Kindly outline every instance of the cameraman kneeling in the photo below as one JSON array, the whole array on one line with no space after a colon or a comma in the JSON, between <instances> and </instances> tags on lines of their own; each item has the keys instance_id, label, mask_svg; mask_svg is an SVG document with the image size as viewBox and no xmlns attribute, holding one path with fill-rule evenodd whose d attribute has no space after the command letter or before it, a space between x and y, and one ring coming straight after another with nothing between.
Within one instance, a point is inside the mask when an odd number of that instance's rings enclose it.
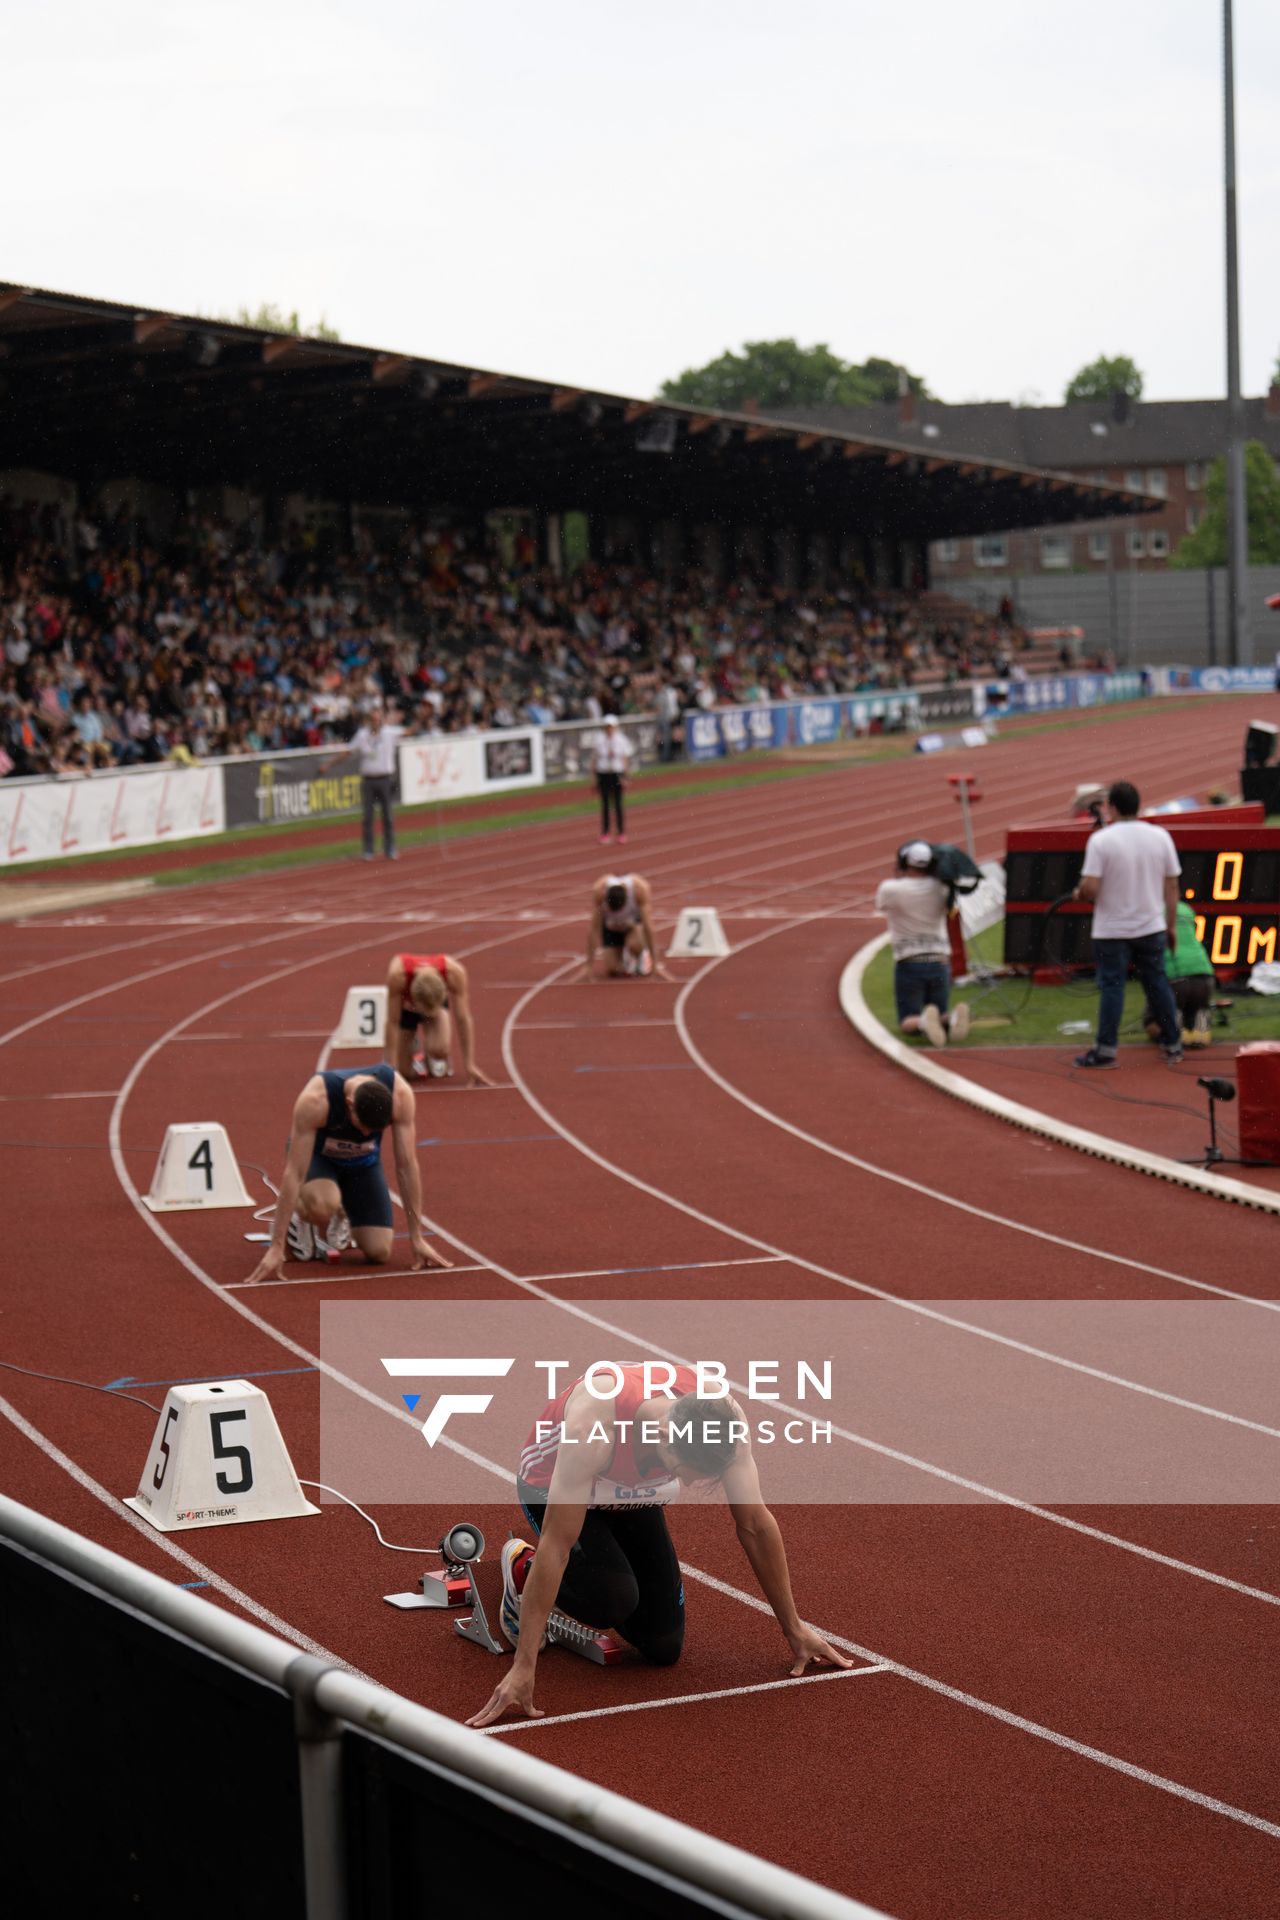
<instances>
[{"instance_id":1,"label":"cameraman kneeling","mask_svg":"<svg viewBox=\"0 0 1280 1920\"><path fill-rule=\"evenodd\" d=\"M881 882L875 898L875 908L887 918L894 957L894 992L900 1028L904 1033L923 1032L934 1047L965 1038L969 1025L969 1007L963 1004L948 1014L951 973L947 917L953 896L949 885L937 876L935 848L928 842L915 839L899 849L896 863L897 877Z\"/></svg>"}]
</instances>

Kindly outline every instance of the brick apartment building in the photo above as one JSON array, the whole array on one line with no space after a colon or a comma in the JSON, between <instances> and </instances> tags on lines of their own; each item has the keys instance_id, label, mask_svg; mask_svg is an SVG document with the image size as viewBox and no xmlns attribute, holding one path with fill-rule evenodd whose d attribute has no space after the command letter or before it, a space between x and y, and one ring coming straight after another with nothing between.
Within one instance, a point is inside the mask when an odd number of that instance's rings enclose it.
<instances>
[{"instance_id":1,"label":"brick apartment building","mask_svg":"<svg viewBox=\"0 0 1280 1920\"><path fill-rule=\"evenodd\" d=\"M938 588L953 580L1067 572L1105 573L1109 565L1151 571L1164 569L1182 539L1199 524L1205 510L1204 484L1210 463L1226 448L1228 410L1225 400L1149 402L1081 403L1051 407L1021 407L1004 401L951 405L906 393L896 402L856 408L820 406L787 409L787 420L897 442L925 455L957 454L1049 470L1146 492L1165 501L1161 510L1121 522L1066 525L935 541L928 549L932 582ZM1246 399L1246 438L1260 440L1280 467L1280 385L1273 384L1265 397Z\"/></svg>"}]
</instances>

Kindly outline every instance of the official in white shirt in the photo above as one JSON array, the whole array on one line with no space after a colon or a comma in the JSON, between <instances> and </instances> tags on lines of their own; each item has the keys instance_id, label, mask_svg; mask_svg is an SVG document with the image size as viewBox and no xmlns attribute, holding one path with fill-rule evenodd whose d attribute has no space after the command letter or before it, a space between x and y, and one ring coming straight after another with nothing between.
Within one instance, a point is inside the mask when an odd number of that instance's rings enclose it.
<instances>
[{"instance_id":1,"label":"official in white shirt","mask_svg":"<svg viewBox=\"0 0 1280 1920\"><path fill-rule=\"evenodd\" d=\"M602 731L596 735L593 753L593 767L601 809L600 844L609 844L611 840L611 812L616 825L618 845L626 844L623 798L623 792L632 756L631 744L622 730L616 714L608 714L604 718Z\"/></svg>"},{"instance_id":2,"label":"official in white shirt","mask_svg":"<svg viewBox=\"0 0 1280 1920\"><path fill-rule=\"evenodd\" d=\"M1100 998L1096 1044L1074 1062L1079 1068L1115 1068L1127 976L1131 962L1158 1023L1165 1059L1173 1066L1183 1059L1181 1023L1165 964L1165 952L1176 948L1176 915L1180 864L1174 842L1165 829L1139 819L1140 796L1131 782L1111 784L1107 797L1108 824L1091 835L1086 845L1082 875L1074 897L1093 903L1092 944Z\"/></svg>"},{"instance_id":3,"label":"official in white shirt","mask_svg":"<svg viewBox=\"0 0 1280 1920\"><path fill-rule=\"evenodd\" d=\"M319 770L322 774L342 759L357 755L361 784L362 816L362 860L374 860L374 809L381 812L384 854L388 860L396 860L393 809L397 745L405 729L386 723L382 707L373 708L346 748L326 761Z\"/></svg>"}]
</instances>

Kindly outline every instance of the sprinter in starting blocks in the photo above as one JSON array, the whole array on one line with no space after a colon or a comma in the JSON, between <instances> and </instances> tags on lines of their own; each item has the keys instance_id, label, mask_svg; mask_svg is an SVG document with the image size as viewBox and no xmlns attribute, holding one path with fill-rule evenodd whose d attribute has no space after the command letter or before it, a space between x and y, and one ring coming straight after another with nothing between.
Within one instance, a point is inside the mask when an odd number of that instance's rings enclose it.
<instances>
[{"instance_id":1,"label":"sprinter in starting blocks","mask_svg":"<svg viewBox=\"0 0 1280 1920\"><path fill-rule=\"evenodd\" d=\"M579 982L599 978L655 976L669 981L672 977L657 957L651 920L651 891L648 881L637 873L603 875L594 883L586 949L586 965L578 978Z\"/></svg>"},{"instance_id":2,"label":"sprinter in starting blocks","mask_svg":"<svg viewBox=\"0 0 1280 1920\"><path fill-rule=\"evenodd\" d=\"M614 1665L630 1649L650 1665L671 1666L681 1657L684 1633L684 1594L680 1566L663 1511L685 1484L720 1480L745 1555L791 1649L791 1675L800 1676L811 1663L846 1669L853 1663L802 1620L795 1606L780 1528L763 1500L745 1416L733 1397L699 1397L696 1371L661 1360L628 1364L601 1362L556 1395L535 1422L519 1460L517 1493L534 1541L512 1536L502 1548L501 1630L515 1650L515 1660L468 1726L489 1727L510 1711L537 1718L533 1697L537 1661L542 1648L567 1647L599 1665Z\"/></svg>"},{"instance_id":3,"label":"sprinter in starting blocks","mask_svg":"<svg viewBox=\"0 0 1280 1920\"><path fill-rule=\"evenodd\" d=\"M245 1284L252 1285L275 1279L288 1253L299 1260L324 1259L353 1241L368 1262L378 1266L390 1263L394 1240L392 1202L381 1157L382 1132L391 1129L398 1181L405 1208L414 1270L449 1267L452 1263L426 1240L421 1224L422 1192L416 1153L415 1097L405 1080L389 1065L317 1073L306 1083L295 1104L287 1160L281 1182L270 1243Z\"/></svg>"}]
</instances>

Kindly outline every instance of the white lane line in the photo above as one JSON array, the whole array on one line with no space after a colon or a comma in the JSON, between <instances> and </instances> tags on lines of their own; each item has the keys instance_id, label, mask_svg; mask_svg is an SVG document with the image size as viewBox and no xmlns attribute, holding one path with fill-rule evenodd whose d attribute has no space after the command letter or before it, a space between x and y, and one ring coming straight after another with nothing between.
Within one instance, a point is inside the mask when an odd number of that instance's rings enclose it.
<instances>
[{"instance_id":1,"label":"white lane line","mask_svg":"<svg viewBox=\"0 0 1280 1920\"><path fill-rule=\"evenodd\" d=\"M551 1031L568 1030L590 1032L606 1029L660 1029L672 1025L671 1016L642 1019L593 1020L588 1018L576 1020L551 1020L522 1023L520 1031ZM529 983L520 983L522 987Z\"/></svg>"},{"instance_id":2,"label":"white lane line","mask_svg":"<svg viewBox=\"0 0 1280 1920\"><path fill-rule=\"evenodd\" d=\"M264 1625L309 1653L365 1679L366 1675L244 1593L133 1512L84 1470L5 1399L0 1396L0 1413L26 1438L75 1481L144 1538Z\"/></svg>"},{"instance_id":3,"label":"white lane line","mask_svg":"<svg viewBox=\"0 0 1280 1920\"><path fill-rule=\"evenodd\" d=\"M829 1630L820 1628L826 1638L872 1665L891 1671L917 1684L1083 1758L1133 1778L1146 1785L1280 1838L1280 1828L1251 1814L1060 1733L867 1648ZM275 1341L385 1414L417 1427L411 1415L396 1408L346 1376L237 1301L228 1301L229 1306ZM113 1143L113 1157L121 1186L142 1219L172 1251L181 1264L217 1297L226 1298L226 1291L193 1260L144 1206ZM683 1574L762 1613L772 1613L766 1602L684 1562ZM515 1473L442 1434L441 1443L491 1474L514 1492ZM1230 1588L1237 1584L1185 1565L1182 1569ZM1132 1549L1158 1561L1165 1558L1142 1549ZM66 1460L67 1469L79 1477L80 1469ZM142 1069L141 1059L131 1074L132 1081ZM1280 1605L1275 1596L1258 1594L1262 1597ZM1067 1523L1088 1534L1094 1530ZM515 1275L504 1275L516 1284ZM434 1232L440 1230L428 1221Z\"/></svg>"},{"instance_id":4,"label":"white lane line","mask_svg":"<svg viewBox=\"0 0 1280 1920\"><path fill-rule=\"evenodd\" d=\"M119 1089L104 1090L45 1093L18 1094L0 1095L0 1101L7 1102L20 1101L27 1105L34 1100L64 1101L68 1100L109 1098L114 1099Z\"/></svg>"},{"instance_id":5,"label":"white lane line","mask_svg":"<svg viewBox=\"0 0 1280 1920\"><path fill-rule=\"evenodd\" d=\"M832 1644L943 1697L974 1710L1061 1749L1279 1840L1280 1825L1074 1738L861 1646L852 1639L821 1629ZM765 1614L772 1613L766 1602L704 1571L682 1563L682 1572L691 1579Z\"/></svg>"},{"instance_id":6,"label":"white lane line","mask_svg":"<svg viewBox=\"0 0 1280 1920\"><path fill-rule=\"evenodd\" d=\"M675 1003L673 1016L683 1046L705 1075L725 1093L761 1119L813 1147L873 1177L905 1189L958 1211L1058 1247L1225 1298L1273 1311L1280 1311L1280 1301L1261 1298L1222 1287L1134 1258L1113 1253L1000 1214L941 1191L922 1182L872 1163L811 1133L761 1105L726 1079L703 1055L689 1031L685 1010L690 993L726 959L805 923L798 918L789 926L777 927L740 943L732 956L722 956L706 963L685 987Z\"/></svg>"},{"instance_id":7,"label":"white lane line","mask_svg":"<svg viewBox=\"0 0 1280 1920\"><path fill-rule=\"evenodd\" d=\"M226 1290L208 1274L143 1206L140 1196L129 1175L120 1146L120 1126L123 1110L133 1086L147 1063L173 1035L198 1016L197 1012L178 1024L156 1042L135 1062L112 1113L109 1131L112 1159L119 1183L140 1218L169 1249L181 1265L216 1297L221 1298L247 1321L268 1335L277 1345L301 1358L386 1414L414 1425L412 1417L389 1405L360 1384L343 1375L240 1302L229 1301ZM1168 1557L1069 1520L1050 1511L1037 1509L990 1490L984 1490L986 1496L1020 1508L1102 1542L1114 1545L1175 1569L1253 1597L1280 1604L1278 1597L1244 1587L1221 1576ZM508 1488L514 1488L514 1473L453 1441L446 1435L441 1438L447 1446L491 1473ZM1032 1733L1042 1732L1033 1722L1024 1721L972 1696L957 1695L962 1702L1004 1718ZM953 1692L943 1682L930 1682L929 1677L874 1655L868 1656L861 1648L853 1648L862 1657L869 1657L923 1684L932 1684L943 1693ZM690 1567L685 1570L691 1578L698 1578L752 1604L760 1611L769 1611L763 1602L755 1601ZM1109 1765L1111 1757L1077 1743L1067 1743L1082 1755ZM533 1292L535 1288L491 1262L494 1271ZM1164 1782L1159 1775L1140 1775L1153 1784L1175 1792L1179 1791L1174 1783ZM453 1243L476 1257L481 1257L455 1234L450 1233ZM227 995L226 1001L260 984L265 981L249 983ZM568 1311L575 1311L568 1303L554 1302ZM433 1231L442 1231L429 1221L425 1221ZM1226 1811L1225 1803L1209 1802ZM1123 1772L1129 1763L1116 1762ZM1203 1796L1189 1796L1201 1800Z\"/></svg>"},{"instance_id":8,"label":"white lane line","mask_svg":"<svg viewBox=\"0 0 1280 1920\"><path fill-rule=\"evenodd\" d=\"M496 1725L477 1730L490 1735L523 1732L538 1728L664 1708L684 1706L731 1698L736 1698L827 1681L848 1679L891 1670L882 1661L866 1666L813 1673L771 1681L648 1700L616 1703L608 1706Z\"/></svg>"},{"instance_id":9,"label":"white lane line","mask_svg":"<svg viewBox=\"0 0 1280 1920\"><path fill-rule=\"evenodd\" d=\"M925 1300L900 1296L847 1275L732 1226L608 1160L562 1124L532 1090L516 1063L512 1038L524 1009L540 990L533 987L512 1007L502 1032L502 1049L505 1066L526 1102L545 1123L599 1168L664 1204L737 1241L820 1276L861 1295L1063 1369L1209 1418L1280 1440L1280 1429L1120 1376L947 1313ZM797 927L823 915L810 913L796 921ZM1247 1296L1231 1296L1253 1305Z\"/></svg>"},{"instance_id":10,"label":"white lane line","mask_svg":"<svg viewBox=\"0 0 1280 1920\"><path fill-rule=\"evenodd\" d=\"M291 1287L346 1283L365 1279L381 1281L409 1277L425 1280L449 1277L454 1274L491 1271L486 1264L456 1265L449 1268L388 1270L374 1265L337 1271L331 1270L318 1274L258 1282L251 1286L248 1282L224 1282L224 1291L247 1290L257 1292L270 1287Z\"/></svg>"},{"instance_id":11,"label":"white lane line","mask_svg":"<svg viewBox=\"0 0 1280 1920\"><path fill-rule=\"evenodd\" d=\"M832 1423L834 1435L850 1444L964 1491L1101 1544L1114 1547L1149 1562L1268 1605L1280 1607L1280 1594L1251 1586L1067 1516L1058 1510L1038 1505ZM590 1312L579 1303L548 1292L532 1280L518 1276L495 1260L490 1262L491 1270L518 1288L608 1334L643 1346L655 1357L688 1364L688 1356L658 1346L651 1340ZM483 1256L456 1233L424 1213L423 1224L477 1260ZM801 1414L802 1410L779 1401L779 1411ZM403 1201L393 1187L392 1200L403 1209ZM146 1214L147 1221L159 1229L153 1215Z\"/></svg>"},{"instance_id":12,"label":"white lane line","mask_svg":"<svg viewBox=\"0 0 1280 1920\"><path fill-rule=\"evenodd\" d=\"M737 1267L761 1264L778 1264L777 1256L766 1255L682 1263L648 1265L640 1267L582 1270L519 1276L520 1284L539 1284L579 1278L610 1277L636 1273L687 1272L724 1267Z\"/></svg>"}]
</instances>

